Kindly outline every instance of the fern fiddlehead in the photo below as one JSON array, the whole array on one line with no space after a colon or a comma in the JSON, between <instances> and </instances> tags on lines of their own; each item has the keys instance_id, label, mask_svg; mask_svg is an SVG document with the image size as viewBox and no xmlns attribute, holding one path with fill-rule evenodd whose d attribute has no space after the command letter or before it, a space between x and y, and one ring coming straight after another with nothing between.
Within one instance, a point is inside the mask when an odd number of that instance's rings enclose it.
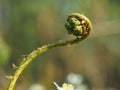
<instances>
[{"instance_id":1,"label":"fern fiddlehead","mask_svg":"<svg viewBox=\"0 0 120 90\"><path fill-rule=\"evenodd\" d=\"M69 34L72 34L79 38L84 38L88 36L92 28L92 25L89 19L83 15L78 13L73 13L69 15L68 14L67 23L66 21L65 26Z\"/></svg>"},{"instance_id":2,"label":"fern fiddlehead","mask_svg":"<svg viewBox=\"0 0 120 90\"><path fill-rule=\"evenodd\" d=\"M10 83L8 87L8 90L14 90L14 89L16 82L20 75L26 67L30 64L32 60L36 58L37 56L46 51L56 47L62 46L66 46L74 44L80 42L80 41L85 39L89 34L92 28L92 25L89 19L83 15L78 13L73 13L69 15L68 14L67 22L66 20L65 26L69 34L72 34L76 36L78 38L72 39L74 40L64 41L58 42L51 44L45 45L39 48L38 48L32 52L26 57L25 57L23 61L17 69L11 79Z\"/></svg>"}]
</instances>

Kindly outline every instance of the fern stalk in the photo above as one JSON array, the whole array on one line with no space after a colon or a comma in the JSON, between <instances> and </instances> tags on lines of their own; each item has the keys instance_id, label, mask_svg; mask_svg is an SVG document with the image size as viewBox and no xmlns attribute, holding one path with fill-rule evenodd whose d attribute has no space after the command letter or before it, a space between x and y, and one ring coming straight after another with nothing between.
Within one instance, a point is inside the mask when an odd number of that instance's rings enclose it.
<instances>
[{"instance_id":1,"label":"fern stalk","mask_svg":"<svg viewBox=\"0 0 120 90\"><path fill-rule=\"evenodd\" d=\"M69 46L73 44L75 44L85 39L89 34L92 28L92 25L88 18L85 17L85 16L78 13L74 13L69 15L66 23L65 26L69 34L72 34L76 36L76 38L72 40L66 41L61 41L51 44L45 45L41 47L38 48L32 52L26 57L23 58L23 61L17 69L11 79L10 83L8 87L8 90L14 90L15 85L17 80L26 67L32 62L30 61L33 61L37 56L42 54L42 53L54 48L62 46Z\"/></svg>"}]
</instances>

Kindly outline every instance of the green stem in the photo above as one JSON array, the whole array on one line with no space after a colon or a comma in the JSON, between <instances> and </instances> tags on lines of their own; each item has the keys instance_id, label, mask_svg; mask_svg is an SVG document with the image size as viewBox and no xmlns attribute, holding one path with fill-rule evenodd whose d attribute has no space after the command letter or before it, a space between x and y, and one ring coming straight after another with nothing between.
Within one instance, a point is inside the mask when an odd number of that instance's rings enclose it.
<instances>
[{"instance_id":1,"label":"green stem","mask_svg":"<svg viewBox=\"0 0 120 90\"><path fill-rule=\"evenodd\" d=\"M87 37L87 36L83 38L77 38L73 40L67 41L61 41L51 44L45 45L39 48L38 48L29 54L24 60L20 66L19 66L14 74L8 87L8 90L14 90L14 89L16 82L20 75L23 71L31 62L33 60L39 55L44 52L50 49L61 46L68 46L79 42L85 38Z\"/></svg>"}]
</instances>

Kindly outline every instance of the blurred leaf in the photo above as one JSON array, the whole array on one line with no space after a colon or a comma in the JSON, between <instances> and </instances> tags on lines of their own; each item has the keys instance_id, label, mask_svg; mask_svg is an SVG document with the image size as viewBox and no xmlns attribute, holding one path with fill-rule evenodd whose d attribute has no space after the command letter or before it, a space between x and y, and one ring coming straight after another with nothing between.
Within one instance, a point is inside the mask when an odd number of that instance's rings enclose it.
<instances>
[{"instance_id":1,"label":"blurred leaf","mask_svg":"<svg viewBox=\"0 0 120 90\"><path fill-rule=\"evenodd\" d=\"M7 44L3 41L1 37L0 38L0 66L1 66L7 63L9 59L10 53L10 49Z\"/></svg>"}]
</instances>

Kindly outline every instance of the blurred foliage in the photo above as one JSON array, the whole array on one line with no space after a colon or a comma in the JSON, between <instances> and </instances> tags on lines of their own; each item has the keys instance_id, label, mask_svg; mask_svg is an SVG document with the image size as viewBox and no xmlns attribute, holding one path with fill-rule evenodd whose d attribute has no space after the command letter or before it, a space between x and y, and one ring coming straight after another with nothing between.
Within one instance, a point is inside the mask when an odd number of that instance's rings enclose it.
<instances>
[{"instance_id":1,"label":"blurred foliage","mask_svg":"<svg viewBox=\"0 0 120 90\"><path fill-rule=\"evenodd\" d=\"M81 74L85 79L84 83L88 86L91 90L100 88L101 90L104 88L108 90L112 88L115 90L119 90L120 88L120 41L120 14L119 10L120 10L119 0L0 0L0 59L0 90L6 90L9 81L4 78L6 74L12 74L13 72L11 64L15 62L18 66L22 59L21 55L25 55L40 46L60 40L74 38L71 36L67 36L67 32L64 28L65 21L68 14L74 12L79 12L84 14L89 17L93 24L93 30L91 33L90 37L76 45L70 47L66 47L55 49L44 54L43 54L34 61L31 64L24 72L20 78L16 86L16 90L28 90L29 86L35 83L42 84L48 88L53 89L52 82L55 81L59 83L65 82L67 75L72 72L74 73Z\"/></svg>"},{"instance_id":2,"label":"blurred foliage","mask_svg":"<svg viewBox=\"0 0 120 90\"><path fill-rule=\"evenodd\" d=\"M2 66L6 64L8 62L10 54L10 50L7 44L2 40L1 35L0 37L0 66Z\"/></svg>"}]
</instances>

